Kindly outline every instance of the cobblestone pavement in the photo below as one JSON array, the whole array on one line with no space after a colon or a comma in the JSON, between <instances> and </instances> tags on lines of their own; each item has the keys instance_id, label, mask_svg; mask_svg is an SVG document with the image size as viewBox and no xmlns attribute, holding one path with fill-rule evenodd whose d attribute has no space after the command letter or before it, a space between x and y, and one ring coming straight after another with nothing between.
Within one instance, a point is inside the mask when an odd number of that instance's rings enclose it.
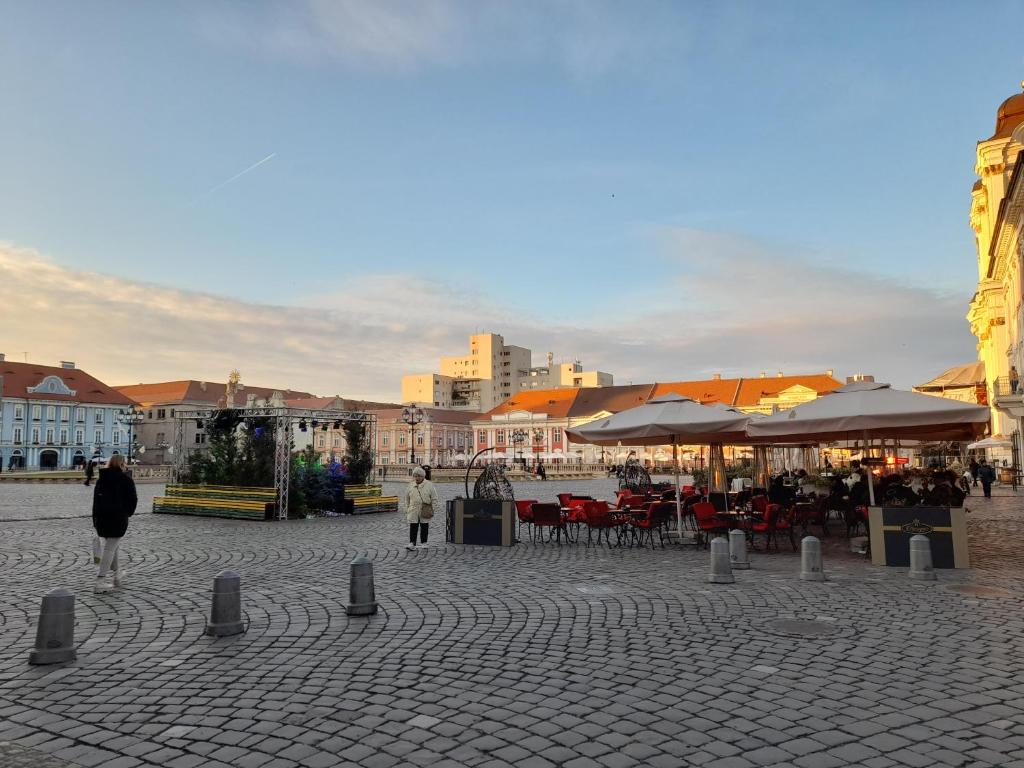
<instances>
[{"instance_id":1,"label":"cobblestone pavement","mask_svg":"<svg viewBox=\"0 0 1024 768\"><path fill-rule=\"evenodd\" d=\"M735 585L706 584L707 553L690 548L644 549L523 544L507 550L436 544L425 551L405 552L403 520L395 515L264 523L136 515L124 547L132 574L126 590L93 595L87 518L0 523L0 566L5 576L0 605L0 766L48 765L25 755L46 755L53 765L278 768L432 766L615 768L630 766L798 766L802 768L917 766L1024 766L1024 523L1020 499L969 500L975 570L940 573L939 584L912 583L901 570L876 568L831 547L826 584L800 582L795 553L752 554L752 570L736 573ZM27 666L40 596L57 585L77 592L77 663L53 667ZM242 573L249 632L235 638L211 639L202 635L213 576L226 567ZM359 553L374 558L380 614L369 618L346 617L348 562ZM948 587L965 581L997 588L992 595L959 594ZM779 617L811 620L820 634L803 637Z\"/></svg>"}]
</instances>

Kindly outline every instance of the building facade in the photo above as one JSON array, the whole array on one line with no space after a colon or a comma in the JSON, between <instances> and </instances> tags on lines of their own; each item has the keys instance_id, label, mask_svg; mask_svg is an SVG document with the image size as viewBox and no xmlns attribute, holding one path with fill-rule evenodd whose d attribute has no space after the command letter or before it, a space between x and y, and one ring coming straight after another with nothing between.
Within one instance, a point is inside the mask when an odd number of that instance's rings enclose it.
<instances>
[{"instance_id":1,"label":"building facade","mask_svg":"<svg viewBox=\"0 0 1024 768\"><path fill-rule=\"evenodd\" d=\"M970 224L975 233L978 284L966 316L977 339L978 361L983 364L992 415L991 433L1013 438L1018 456L1020 448L1021 418L1024 414L1019 392L1012 392L1009 384L1012 365L1019 372L1024 361L1021 331L1021 226L1024 213L1024 191L1019 160L1024 144L1024 93L1019 93L1005 100L998 109L993 135L977 144L975 171L979 177L971 192Z\"/></svg>"},{"instance_id":2,"label":"building facade","mask_svg":"<svg viewBox=\"0 0 1024 768\"><path fill-rule=\"evenodd\" d=\"M143 413L143 419L135 429L139 463L148 464L173 464L171 449L174 443L178 411L248 405L275 399L282 404L288 399L309 398L314 397L309 393L290 390L248 386L233 378L226 383L186 380L119 386L115 389L125 397L138 403ZM184 430L184 444L188 452L203 451L207 448L207 434L201 420L185 420L182 425Z\"/></svg>"},{"instance_id":3,"label":"building facade","mask_svg":"<svg viewBox=\"0 0 1024 768\"><path fill-rule=\"evenodd\" d=\"M292 432L294 451L304 451L311 446L319 456L321 465L341 460L347 451L347 442L344 424L341 420L329 418L300 423ZM290 399L285 402L288 407L319 411L338 412L372 412L389 411L402 408L401 404L356 400L334 396L336 397ZM371 438L376 445L377 438L374 434ZM375 455L375 461L381 462Z\"/></svg>"},{"instance_id":4,"label":"building facade","mask_svg":"<svg viewBox=\"0 0 1024 768\"><path fill-rule=\"evenodd\" d=\"M471 421L475 450L490 449L484 458L509 463L525 459L529 465L537 461L576 462L591 464L620 464L631 455L650 465L665 463L671 459L671 446L629 446L607 447L570 443L565 431L645 403L652 398L671 393L680 394L707 405L722 404L750 413L769 413L795 406L843 386L829 371L823 374L769 377L765 374L752 378L723 379L719 376L704 380L593 388L563 388L523 392Z\"/></svg>"},{"instance_id":5,"label":"building facade","mask_svg":"<svg viewBox=\"0 0 1024 768\"><path fill-rule=\"evenodd\" d=\"M927 382L913 387L913 391L977 405L988 405L988 395L984 364L980 362L976 362L954 367L945 371L937 377Z\"/></svg>"},{"instance_id":6,"label":"building facade","mask_svg":"<svg viewBox=\"0 0 1024 768\"><path fill-rule=\"evenodd\" d=\"M115 454L128 455L131 429L119 418L134 404L131 399L76 367L73 362L63 362L58 366L42 366L29 363L8 362L0 353L0 466L5 471L16 469L68 469L80 466L93 457L108 458Z\"/></svg>"},{"instance_id":7,"label":"building facade","mask_svg":"<svg viewBox=\"0 0 1024 768\"><path fill-rule=\"evenodd\" d=\"M423 420L414 426L403 421L403 408L377 410L376 459L378 464L385 465L427 464L437 467L459 466L473 456L473 446L471 420L480 414L457 410L433 408L422 408Z\"/></svg>"},{"instance_id":8,"label":"building facade","mask_svg":"<svg viewBox=\"0 0 1024 768\"><path fill-rule=\"evenodd\" d=\"M506 344L501 334L481 333L469 337L469 355L441 358L438 373L406 375L402 380L402 401L419 406L481 412L488 411L521 391L559 387L591 387L612 385L612 374L596 371L584 371L579 361L555 365L552 353L548 353L548 366L532 367L532 353L530 349Z\"/></svg>"}]
</instances>

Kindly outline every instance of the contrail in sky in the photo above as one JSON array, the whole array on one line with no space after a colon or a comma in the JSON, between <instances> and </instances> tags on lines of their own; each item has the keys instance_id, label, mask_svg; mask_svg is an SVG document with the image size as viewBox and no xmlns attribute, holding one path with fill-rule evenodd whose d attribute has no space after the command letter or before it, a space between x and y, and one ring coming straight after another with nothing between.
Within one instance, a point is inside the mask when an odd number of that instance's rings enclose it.
<instances>
[{"instance_id":1,"label":"contrail in sky","mask_svg":"<svg viewBox=\"0 0 1024 768\"><path fill-rule=\"evenodd\" d=\"M276 156L276 152L265 157L224 181L205 191L193 200L193 205L209 195L231 183L260 166L268 162Z\"/></svg>"}]
</instances>

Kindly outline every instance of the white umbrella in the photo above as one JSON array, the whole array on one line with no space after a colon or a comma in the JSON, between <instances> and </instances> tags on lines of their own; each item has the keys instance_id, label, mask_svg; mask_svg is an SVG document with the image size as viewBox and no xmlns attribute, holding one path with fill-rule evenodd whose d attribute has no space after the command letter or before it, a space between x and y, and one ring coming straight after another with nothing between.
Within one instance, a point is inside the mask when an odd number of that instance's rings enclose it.
<instances>
[{"instance_id":1,"label":"white umbrella","mask_svg":"<svg viewBox=\"0 0 1024 768\"><path fill-rule=\"evenodd\" d=\"M683 443L715 443L743 441L749 417L734 410L704 406L689 398L676 394L668 394L650 400L645 404L567 431L570 440L601 445L617 445L620 441L635 445L672 445L678 530L682 532L681 501L679 491L679 479L678 444Z\"/></svg>"},{"instance_id":2,"label":"white umbrella","mask_svg":"<svg viewBox=\"0 0 1024 768\"><path fill-rule=\"evenodd\" d=\"M996 448L1012 448L1012 440L1001 435L995 435L967 445L968 450Z\"/></svg>"},{"instance_id":3,"label":"white umbrella","mask_svg":"<svg viewBox=\"0 0 1024 768\"><path fill-rule=\"evenodd\" d=\"M990 416L988 408L943 398L893 389L887 384L872 382L854 382L813 400L760 420L751 420L747 426L747 433L751 438L784 443L821 442L858 438L868 441L873 438L908 438L942 440L961 440L980 436L988 426ZM868 485L871 505L874 505L873 485L869 478Z\"/></svg>"}]
</instances>

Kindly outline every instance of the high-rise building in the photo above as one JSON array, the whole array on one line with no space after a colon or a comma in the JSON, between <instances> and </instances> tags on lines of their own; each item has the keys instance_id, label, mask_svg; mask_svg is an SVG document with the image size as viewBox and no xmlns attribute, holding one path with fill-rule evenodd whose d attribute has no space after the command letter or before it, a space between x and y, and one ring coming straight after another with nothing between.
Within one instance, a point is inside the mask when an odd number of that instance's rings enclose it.
<instances>
[{"instance_id":1,"label":"high-rise building","mask_svg":"<svg viewBox=\"0 0 1024 768\"><path fill-rule=\"evenodd\" d=\"M530 349L506 344L500 334L482 333L469 336L469 355L441 358L438 373L406 375L402 380L402 402L423 406L482 412L493 408L519 392L534 388L607 386L613 382L611 374L596 371L584 372L579 361L554 366L552 353L548 353L548 366L532 367L532 353Z\"/></svg>"}]
</instances>

